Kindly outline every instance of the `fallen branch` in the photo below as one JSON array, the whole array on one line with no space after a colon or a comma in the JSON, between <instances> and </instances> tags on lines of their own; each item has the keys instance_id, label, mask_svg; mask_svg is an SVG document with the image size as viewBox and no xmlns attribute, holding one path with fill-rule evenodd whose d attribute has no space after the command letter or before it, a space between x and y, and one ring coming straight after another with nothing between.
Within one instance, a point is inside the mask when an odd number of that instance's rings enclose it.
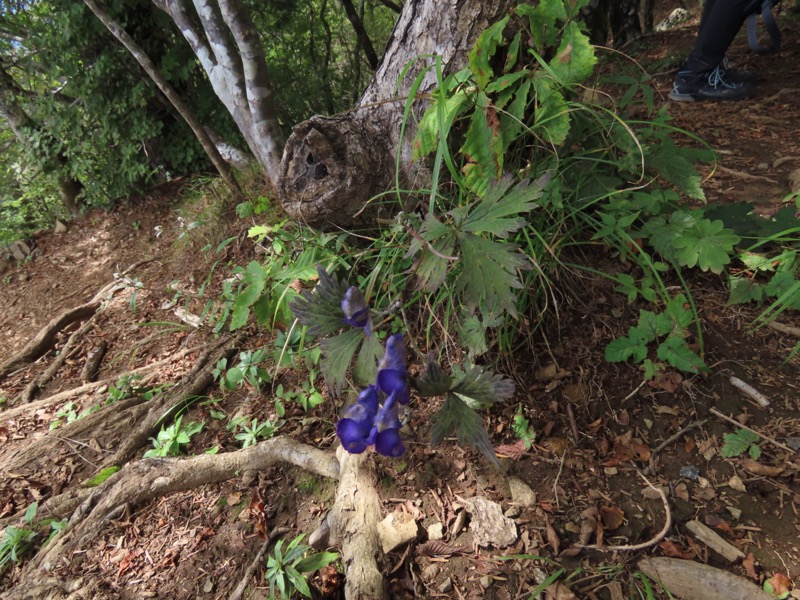
<instances>
[{"instance_id":1,"label":"fallen branch","mask_svg":"<svg viewBox=\"0 0 800 600\"><path fill-rule=\"evenodd\" d=\"M272 544L275 539L289 532L289 528L285 527L280 527L272 530L253 560L246 570L240 582L229 597L228 600L241 600L242 597L253 576L257 569L263 568L263 559L268 549Z\"/></svg>"},{"instance_id":2,"label":"fallen branch","mask_svg":"<svg viewBox=\"0 0 800 600\"><path fill-rule=\"evenodd\" d=\"M90 330L95 326L90 318L82 327L72 334L64 345L59 354L47 368L30 382L20 396L19 403L30 403L41 388L43 388L55 375L60 369L66 361L78 348L78 344L86 334Z\"/></svg>"},{"instance_id":3,"label":"fallen branch","mask_svg":"<svg viewBox=\"0 0 800 600\"><path fill-rule=\"evenodd\" d=\"M80 375L80 379L85 382L91 382L95 380L103 359L107 350L107 342L101 339L99 343L87 353L86 359Z\"/></svg>"},{"instance_id":4,"label":"fallen branch","mask_svg":"<svg viewBox=\"0 0 800 600\"><path fill-rule=\"evenodd\" d=\"M791 335L800 338L800 328L788 325L775 321L770 321L767 326L777 331Z\"/></svg>"},{"instance_id":5,"label":"fallen branch","mask_svg":"<svg viewBox=\"0 0 800 600\"><path fill-rule=\"evenodd\" d=\"M787 452L792 456L795 454L795 450L793 450L789 447L747 426L740 423L734 419L725 415L713 407L709 407L709 412L722 419L742 429L748 430L758 436L762 439Z\"/></svg>"},{"instance_id":6,"label":"fallen branch","mask_svg":"<svg viewBox=\"0 0 800 600\"><path fill-rule=\"evenodd\" d=\"M0 365L0 382L13 372L35 361L51 349L59 332L76 321L81 321L93 316L101 304L99 300L94 300L90 302L65 311L53 319L38 332L34 337L22 350Z\"/></svg>"},{"instance_id":7,"label":"fallen branch","mask_svg":"<svg viewBox=\"0 0 800 600\"><path fill-rule=\"evenodd\" d=\"M732 385L741 391L757 403L761 408L766 408L770 406L770 402L766 397L753 387L742 380L732 375L729 380Z\"/></svg>"},{"instance_id":8,"label":"fallen branch","mask_svg":"<svg viewBox=\"0 0 800 600\"><path fill-rule=\"evenodd\" d=\"M577 547L591 549L606 551L639 551L650 547L661 541L667 534L672 524L672 519L671 512L667 498L663 490L653 485L640 470L635 469L637 473L647 484L651 488L657 492L661 498L665 512L665 524L661 531L648 541L639 544L610 546L604 545L577 545Z\"/></svg>"},{"instance_id":9,"label":"fallen branch","mask_svg":"<svg viewBox=\"0 0 800 600\"><path fill-rule=\"evenodd\" d=\"M717 165L716 169L720 171L740 178L746 181L761 181L777 185L778 182L766 176L756 175L728 168L721 165Z\"/></svg>"},{"instance_id":10,"label":"fallen branch","mask_svg":"<svg viewBox=\"0 0 800 600\"><path fill-rule=\"evenodd\" d=\"M671 444L683 437L690 430L703 426L706 422L706 420L696 421L686 426L665 440L656 448L652 452L646 469L645 470L645 474L651 474L654 472L655 460L662 450Z\"/></svg>"},{"instance_id":11,"label":"fallen branch","mask_svg":"<svg viewBox=\"0 0 800 600\"><path fill-rule=\"evenodd\" d=\"M298 442L289 437L281 436L235 452L213 455L205 454L184 458L143 459L126 465L97 488L76 510L65 529L35 556L25 568L28 575L37 570L51 568L63 559L69 559L72 552L85 545L100 533L108 518L125 505L136 505L167 494L234 478L243 470L265 470L279 463L291 464L320 476L335 479L339 477L339 464L332 453Z\"/></svg>"},{"instance_id":12,"label":"fallen branch","mask_svg":"<svg viewBox=\"0 0 800 600\"><path fill-rule=\"evenodd\" d=\"M345 593L346 600L381 600L387 598L382 575L377 563L380 552L378 545L377 524L380 520L381 506L375 484L376 476L374 458L370 453L350 454L340 446L337 450L340 468L338 488L333 510L328 515L332 541L341 545L341 559L346 574Z\"/></svg>"}]
</instances>

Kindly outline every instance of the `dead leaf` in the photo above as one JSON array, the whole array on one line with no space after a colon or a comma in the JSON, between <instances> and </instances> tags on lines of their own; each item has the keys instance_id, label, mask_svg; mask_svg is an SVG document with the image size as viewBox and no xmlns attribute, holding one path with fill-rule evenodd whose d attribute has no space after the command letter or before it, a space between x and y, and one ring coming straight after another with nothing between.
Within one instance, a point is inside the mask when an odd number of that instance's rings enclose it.
<instances>
[{"instance_id":1,"label":"dead leaf","mask_svg":"<svg viewBox=\"0 0 800 600\"><path fill-rule=\"evenodd\" d=\"M665 540L658 544L659 546L667 557L688 560L693 559L695 555L692 553L681 551L671 540Z\"/></svg>"},{"instance_id":2,"label":"dead leaf","mask_svg":"<svg viewBox=\"0 0 800 600\"><path fill-rule=\"evenodd\" d=\"M728 534L734 538L740 537L739 533L733 529L727 521L713 514L709 513L704 517L705 524Z\"/></svg>"},{"instance_id":3,"label":"dead leaf","mask_svg":"<svg viewBox=\"0 0 800 600\"><path fill-rule=\"evenodd\" d=\"M602 518L603 525L606 530L613 531L619 528L624 523L624 513L620 508L605 506L601 506L600 511Z\"/></svg>"},{"instance_id":4,"label":"dead leaf","mask_svg":"<svg viewBox=\"0 0 800 600\"><path fill-rule=\"evenodd\" d=\"M748 577L757 581L759 580L758 575L755 570L755 558L753 554L749 553L745 559L741 563Z\"/></svg>"},{"instance_id":5,"label":"dead leaf","mask_svg":"<svg viewBox=\"0 0 800 600\"><path fill-rule=\"evenodd\" d=\"M579 536L579 543L582 545L589 545L592 537L595 533L597 526L599 513L596 507L591 507L581 512L581 518L582 518Z\"/></svg>"},{"instance_id":6,"label":"dead leaf","mask_svg":"<svg viewBox=\"0 0 800 600\"><path fill-rule=\"evenodd\" d=\"M551 547L553 549L554 555L558 556L560 548L560 540L557 533L553 527L551 523L549 518L546 518L546 525L545 529L546 537L548 543Z\"/></svg>"},{"instance_id":7,"label":"dead leaf","mask_svg":"<svg viewBox=\"0 0 800 600\"><path fill-rule=\"evenodd\" d=\"M684 501L689 502L689 495L687 487L685 483L680 483L675 486L674 492L676 497Z\"/></svg>"},{"instance_id":8,"label":"dead leaf","mask_svg":"<svg viewBox=\"0 0 800 600\"><path fill-rule=\"evenodd\" d=\"M554 583L545 588L545 598L548 600L580 600L564 583Z\"/></svg>"},{"instance_id":9,"label":"dead leaf","mask_svg":"<svg viewBox=\"0 0 800 600\"><path fill-rule=\"evenodd\" d=\"M728 482L728 486L737 491L742 492L746 492L746 488L741 478L737 475L733 475Z\"/></svg>"},{"instance_id":10,"label":"dead leaf","mask_svg":"<svg viewBox=\"0 0 800 600\"><path fill-rule=\"evenodd\" d=\"M523 440L519 440L512 444L502 444L495 447L495 454L500 458L506 458L514 461L518 461L524 456L527 451Z\"/></svg>"},{"instance_id":11,"label":"dead leaf","mask_svg":"<svg viewBox=\"0 0 800 600\"><path fill-rule=\"evenodd\" d=\"M320 570L321 590L324 598L334 597L334 595L343 585L343 581L336 567L332 565L329 565Z\"/></svg>"},{"instance_id":12,"label":"dead leaf","mask_svg":"<svg viewBox=\"0 0 800 600\"><path fill-rule=\"evenodd\" d=\"M745 470L752 474L759 476L774 477L781 475L785 471L785 467L781 466L772 466L763 464L751 459L742 459L740 462Z\"/></svg>"},{"instance_id":13,"label":"dead leaf","mask_svg":"<svg viewBox=\"0 0 800 600\"><path fill-rule=\"evenodd\" d=\"M787 576L782 573L777 573L765 582L765 589L768 583L772 589L772 595L776 597L780 597L791 592L793 585L791 580Z\"/></svg>"},{"instance_id":14,"label":"dead leaf","mask_svg":"<svg viewBox=\"0 0 800 600\"><path fill-rule=\"evenodd\" d=\"M679 387L683 380L682 376L676 372L666 372L659 375L653 383L654 386L662 389L670 393L674 393Z\"/></svg>"}]
</instances>

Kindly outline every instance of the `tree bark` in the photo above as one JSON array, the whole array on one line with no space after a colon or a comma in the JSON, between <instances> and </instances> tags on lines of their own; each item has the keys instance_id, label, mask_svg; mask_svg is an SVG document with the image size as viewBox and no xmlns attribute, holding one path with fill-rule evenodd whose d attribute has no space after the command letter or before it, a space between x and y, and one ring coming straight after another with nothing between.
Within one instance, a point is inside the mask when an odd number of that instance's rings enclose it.
<instances>
[{"instance_id":1,"label":"tree bark","mask_svg":"<svg viewBox=\"0 0 800 600\"><path fill-rule=\"evenodd\" d=\"M377 69L379 59L365 28L361 16L355 7L351 0L340 0L348 19L353 27L357 37L358 44L364 51L370 65L373 70Z\"/></svg>"},{"instance_id":2,"label":"tree bark","mask_svg":"<svg viewBox=\"0 0 800 600\"><path fill-rule=\"evenodd\" d=\"M144 51L111 16L100 7L95 0L84 0L85 3L109 31L134 57L143 69L190 127L223 180L233 190L241 196L241 190L232 173L229 166L223 159L202 125L189 107L182 99L178 93L160 73Z\"/></svg>"},{"instance_id":3,"label":"tree bark","mask_svg":"<svg viewBox=\"0 0 800 600\"><path fill-rule=\"evenodd\" d=\"M402 140L400 134L406 98L418 73L425 67L433 64L432 54L441 56L446 75L466 65L469 51L479 35L486 27L502 17L514 3L507 0L490 3L480 0L454 0L447 2L432 0L409 0L403 8L375 77L353 110L344 115L329 117L316 116L296 126L286 145L280 171L279 190L284 210L293 218L318 226L329 224L351 225L356 220L372 221L388 208L385 202L376 203L369 211L361 212L372 197L391 188L394 182L396 154L400 153L400 183L406 187L423 187L430 182L425 164L411 164L411 145L415 132L413 118L408 119ZM432 90L436 83L435 73L428 71L417 93L421 95ZM416 61L418 68L411 68L401 80L401 74L410 61Z\"/></svg>"},{"instance_id":4,"label":"tree bark","mask_svg":"<svg viewBox=\"0 0 800 600\"><path fill-rule=\"evenodd\" d=\"M153 0L154 4L170 16L192 48L208 77L215 92L231 115L272 186L277 182L283 138L277 118L263 50L250 17L240 0L195 0L196 14L190 13L187 0Z\"/></svg>"}]
</instances>

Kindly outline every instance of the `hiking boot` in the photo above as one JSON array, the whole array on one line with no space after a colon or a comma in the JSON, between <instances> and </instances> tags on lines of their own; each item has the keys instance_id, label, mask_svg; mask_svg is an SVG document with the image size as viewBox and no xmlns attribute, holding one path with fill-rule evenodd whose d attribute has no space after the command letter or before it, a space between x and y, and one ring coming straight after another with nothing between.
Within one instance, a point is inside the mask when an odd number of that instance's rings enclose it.
<instances>
[{"instance_id":1,"label":"hiking boot","mask_svg":"<svg viewBox=\"0 0 800 600\"><path fill-rule=\"evenodd\" d=\"M725 80L729 81L732 83L755 83L758 81L758 77L757 73L751 71L737 70L730 68L730 60L725 56L719 66L719 67Z\"/></svg>"},{"instance_id":2,"label":"hiking boot","mask_svg":"<svg viewBox=\"0 0 800 600\"><path fill-rule=\"evenodd\" d=\"M679 71L674 82L669 98L674 101L693 101L712 100L727 101L740 100L752 96L755 92L755 85L750 82L735 82L726 78L724 70L719 66L708 72Z\"/></svg>"}]
</instances>

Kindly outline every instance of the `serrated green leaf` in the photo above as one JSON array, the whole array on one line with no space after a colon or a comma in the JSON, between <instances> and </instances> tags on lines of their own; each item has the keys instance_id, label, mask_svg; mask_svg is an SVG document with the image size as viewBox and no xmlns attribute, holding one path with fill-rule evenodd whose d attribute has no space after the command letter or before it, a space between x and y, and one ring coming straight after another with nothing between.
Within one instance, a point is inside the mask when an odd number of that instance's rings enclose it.
<instances>
[{"instance_id":1,"label":"serrated green leaf","mask_svg":"<svg viewBox=\"0 0 800 600\"><path fill-rule=\"evenodd\" d=\"M494 464L498 464L496 456L484 426L483 420L478 413L453 394L447 394L445 401L439 411L434 415L431 430L431 445L435 446L442 442L455 429L459 445L471 445L480 451Z\"/></svg>"},{"instance_id":2,"label":"serrated green leaf","mask_svg":"<svg viewBox=\"0 0 800 600\"><path fill-rule=\"evenodd\" d=\"M459 397L463 401L472 408L477 409L487 408L498 402L502 402L513 395L515 387L514 383L501 375L489 371L478 365L467 365L460 379L452 388L451 392Z\"/></svg>"},{"instance_id":3,"label":"serrated green leaf","mask_svg":"<svg viewBox=\"0 0 800 600\"><path fill-rule=\"evenodd\" d=\"M497 111L487 96L481 92L476 99L476 105L460 151L466 158L468 162L463 168L465 184L477 195L483 195L490 182L499 178L502 172L504 159L503 148L503 133Z\"/></svg>"},{"instance_id":4,"label":"serrated green leaf","mask_svg":"<svg viewBox=\"0 0 800 600\"><path fill-rule=\"evenodd\" d=\"M731 276L729 280L729 293L727 305L750 303L748 302L762 302L766 297L763 285L754 281L747 277L741 277Z\"/></svg>"},{"instance_id":5,"label":"serrated green leaf","mask_svg":"<svg viewBox=\"0 0 800 600\"><path fill-rule=\"evenodd\" d=\"M420 122L412 147L412 160L417 160L428 155L437 150L441 134L446 138L456 119L470 106L471 94L464 90L457 90L454 94L444 100L443 112L440 116L438 103L443 102L438 98L441 92L437 91L434 95L431 105L427 108Z\"/></svg>"},{"instance_id":6,"label":"serrated green leaf","mask_svg":"<svg viewBox=\"0 0 800 600\"><path fill-rule=\"evenodd\" d=\"M300 296L289 303L290 309L301 325L307 326L309 334L313 336L322 336L330 334L342 328L344 316L341 307L341 302L349 286L346 282L340 281L334 276L329 275L322 266L318 264L317 269L319 280L313 292L303 291Z\"/></svg>"},{"instance_id":7,"label":"serrated green leaf","mask_svg":"<svg viewBox=\"0 0 800 600\"><path fill-rule=\"evenodd\" d=\"M638 323L638 327L644 330L648 331L648 336L649 340L654 340L671 332L673 328L673 321L670 316L664 313L657 314L650 311L640 310L640 314Z\"/></svg>"},{"instance_id":8,"label":"serrated green leaf","mask_svg":"<svg viewBox=\"0 0 800 600\"><path fill-rule=\"evenodd\" d=\"M358 349L364 337L364 332L360 329L350 329L335 336L323 339L320 344L323 351L323 355L320 365L323 376L328 387L335 395L339 394L346 380L346 374Z\"/></svg>"},{"instance_id":9,"label":"serrated green leaf","mask_svg":"<svg viewBox=\"0 0 800 600\"><path fill-rule=\"evenodd\" d=\"M556 25L557 21L566 21L567 17L566 11L562 0L542 0L538 5L522 4L516 7L515 12L522 17L528 17L530 22L530 31L534 44L534 48L539 54L543 54L545 47L554 44L558 31Z\"/></svg>"},{"instance_id":10,"label":"serrated green leaf","mask_svg":"<svg viewBox=\"0 0 800 600\"><path fill-rule=\"evenodd\" d=\"M456 262L442 257L452 257L455 251L456 233L453 228L438 221L435 217L428 213L420 228L419 236L434 249L435 253L424 243L416 238L411 241L406 257L414 256L418 252L422 251L423 255L417 266L416 273L417 277L416 288L431 292L438 290L445 281L448 269L448 265Z\"/></svg>"},{"instance_id":11,"label":"serrated green leaf","mask_svg":"<svg viewBox=\"0 0 800 600\"><path fill-rule=\"evenodd\" d=\"M537 101L537 108L535 114L535 127L540 130L542 135L548 143L558 146L564 143L570 131L570 122L569 109L563 95L554 86L552 80L542 77L536 77L533 82Z\"/></svg>"},{"instance_id":12,"label":"serrated green leaf","mask_svg":"<svg viewBox=\"0 0 800 600\"><path fill-rule=\"evenodd\" d=\"M756 444L761 439L754 433L745 429L738 429L736 432L724 435L724 444L721 452L724 457L737 457L744 453L752 445Z\"/></svg>"},{"instance_id":13,"label":"serrated green leaf","mask_svg":"<svg viewBox=\"0 0 800 600\"><path fill-rule=\"evenodd\" d=\"M516 295L514 290L523 288L516 271L529 268L528 258L519 253L516 245L507 243L498 243L467 233L458 236L459 246L462 252L461 269L455 283L455 291L464 293L465 305L470 312L478 307L485 316L494 315L506 312L516 319Z\"/></svg>"},{"instance_id":14,"label":"serrated green leaf","mask_svg":"<svg viewBox=\"0 0 800 600\"><path fill-rule=\"evenodd\" d=\"M788 271L780 271L775 274L765 286L764 290L767 296L772 297L780 297L784 295L789 295L793 293L797 293L796 290L798 283L793 273ZM794 303L789 301L788 306Z\"/></svg>"},{"instance_id":15,"label":"serrated green leaf","mask_svg":"<svg viewBox=\"0 0 800 600\"><path fill-rule=\"evenodd\" d=\"M486 353L489 350L486 342L486 331L480 319L476 316L472 315L460 320L458 324L458 330L459 340L466 349L470 356L476 357Z\"/></svg>"},{"instance_id":16,"label":"serrated green leaf","mask_svg":"<svg viewBox=\"0 0 800 600\"><path fill-rule=\"evenodd\" d=\"M744 252L737 255L737 258L744 264L746 268L752 271L774 271L775 269L774 259L764 254L749 252Z\"/></svg>"},{"instance_id":17,"label":"serrated green leaf","mask_svg":"<svg viewBox=\"0 0 800 600\"><path fill-rule=\"evenodd\" d=\"M699 266L702 271L710 270L717 274L722 272L725 265L729 263L735 246L741 239L730 230L726 229L722 221L710 221L706 219L699 219L694 226L684 231L672 241L676 259L681 265L689 267Z\"/></svg>"},{"instance_id":18,"label":"serrated green leaf","mask_svg":"<svg viewBox=\"0 0 800 600\"><path fill-rule=\"evenodd\" d=\"M372 335L364 335L364 339L359 351L353 370L353 378L356 385L363 386L374 383L377 373L377 365L384 353L384 346Z\"/></svg>"},{"instance_id":19,"label":"serrated green leaf","mask_svg":"<svg viewBox=\"0 0 800 600\"><path fill-rule=\"evenodd\" d=\"M685 295L681 293L672 298L667 304L664 312L673 322L677 324L680 329L685 329L691 325L694 319L694 315L691 310L687 299Z\"/></svg>"},{"instance_id":20,"label":"serrated green leaf","mask_svg":"<svg viewBox=\"0 0 800 600\"><path fill-rule=\"evenodd\" d=\"M452 383L452 377L444 373L433 354L429 353L426 359L425 369L422 375L414 380L414 385L420 397L426 398L444 395L450 390Z\"/></svg>"},{"instance_id":21,"label":"serrated green leaf","mask_svg":"<svg viewBox=\"0 0 800 600\"><path fill-rule=\"evenodd\" d=\"M569 22L562 34L561 43L555 55L549 63L554 76L564 85L568 86L580 83L590 76L597 62L593 47L588 38L581 30L579 24L575 22Z\"/></svg>"},{"instance_id":22,"label":"serrated green leaf","mask_svg":"<svg viewBox=\"0 0 800 600\"><path fill-rule=\"evenodd\" d=\"M647 346L647 341L643 339L641 335L618 337L607 345L604 354L605 360L609 362L624 362L632 358L635 363L643 361L647 356L648 351Z\"/></svg>"},{"instance_id":23,"label":"serrated green leaf","mask_svg":"<svg viewBox=\"0 0 800 600\"><path fill-rule=\"evenodd\" d=\"M645 155L646 164L648 168L655 169L658 174L691 198L704 201L705 197L701 183L701 176L693 164L694 155L687 155L684 149L677 146L671 140L667 139L660 143L649 146Z\"/></svg>"},{"instance_id":24,"label":"serrated green leaf","mask_svg":"<svg viewBox=\"0 0 800 600\"><path fill-rule=\"evenodd\" d=\"M756 444L751 444L748 450L748 452L752 459L757 460L761 457L762 451L760 447Z\"/></svg>"},{"instance_id":25,"label":"serrated green leaf","mask_svg":"<svg viewBox=\"0 0 800 600\"><path fill-rule=\"evenodd\" d=\"M657 354L658 358L666 362L675 368L685 372L696 373L706 369L706 365L700 357L688 347L684 338L680 335L676 334L669 337L657 347Z\"/></svg>"},{"instance_id":26,"label":"serrated green leaf","mask_svg":"<svg viewBox=\"0 0 800 600\"><path fill-rule=\"evenodd\" d=\"M469 55L469 67L474 75L479 90L483 90L492 78L494 74L489 62L496 52L498 47L503 41L503 32L510 18L507 16L485 29L480 35Z\"/></svg>"},{"instance_id":27,"label":"serrated green leaf","mask_svg":"<svg viewBox=\"0 0 800 600\"><path fill-rule=\"evenodd\" d=\"M535 182L523 181L510 190L514 179L510 176L505 176L501 180L492 182L487 188L480 201L469 212L467 217L461 225L460 229L467 232L478 233L489 233L501 238L507 238L509 234L518 230L526 224L526 220L517 216L529 212L538 205L535 200L541 198L546 181L544 178Z\"/></svg>"},{"instance_id":28,"label":"serrated green leaf","mask_svg":"<svg viewBox=\"0 0 800 600\"><path fill-rule=\"evenodd\" d=\"M503 73L509 73L513 69L517 62L519 55L519 51L522 38L522 32L518 31L509 45L503 70Z\"/></svg>"}]
</instances>

